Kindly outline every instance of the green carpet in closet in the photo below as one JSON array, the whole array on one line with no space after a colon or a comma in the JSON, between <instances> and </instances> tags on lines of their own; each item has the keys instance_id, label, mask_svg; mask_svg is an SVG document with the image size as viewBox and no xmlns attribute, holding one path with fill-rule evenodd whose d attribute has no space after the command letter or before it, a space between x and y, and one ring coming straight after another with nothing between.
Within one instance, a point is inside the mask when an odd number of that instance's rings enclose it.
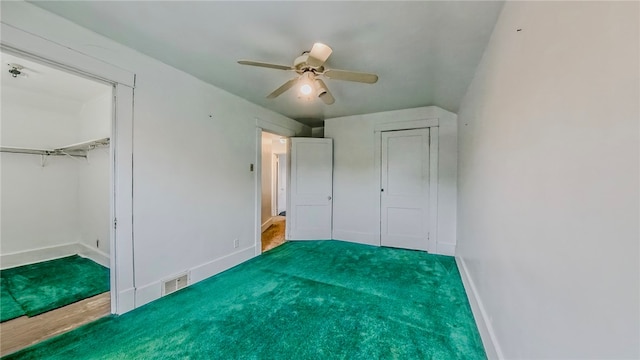
<instances>
[{"instance_id":1,"label":"green carpet in closet","mask_svg":"<svg viewBox=\"0 0 640 360\"><path fill-rule=\"evenodd\" d=\"M2 280L2 317L4 322L4 312L5 290L21 308L27 316L34 316L75 302L108 291L110 284L109 269L90 260L76 255L68 257L21 266L0 271L0 276Z\"/></svg>"},{"instance_id":2,"label":"green carpet in closet","mask_svg":"<svg viewBox=\"0 0 640 360\"><path fill-rule=\"evenodd\" d=\"M454 259L415 251L374 247L337 241L311 241L307 242L290 242L227 271L119 317L108 317L8 356L8 359L253 359L481 359L486 357Z\"/></svg>"},{"instance_id":3,"label":"green carpet in closet","mask_svg":"<svg viewBox=\"0 0 640 360\"><path fill-rule=\"evenodd\" d=\"M4 279L0 277L0 322L2 322L25 315L24 311L16 301L10 293L6 285Z\"/></svg>"}]
</instances>

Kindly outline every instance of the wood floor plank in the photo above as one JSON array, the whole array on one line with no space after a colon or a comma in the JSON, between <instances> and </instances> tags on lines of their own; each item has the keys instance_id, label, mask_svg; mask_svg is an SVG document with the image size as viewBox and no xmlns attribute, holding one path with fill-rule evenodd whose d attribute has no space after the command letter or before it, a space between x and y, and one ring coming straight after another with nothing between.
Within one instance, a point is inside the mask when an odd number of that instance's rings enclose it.
<instances>
[{"instance_id":1,"label":"wood floor plank","mask_svg":"<svg viewBox=\"0 0 640 360\"><path fill-rule=\"evenodd\" d=\"M262 252L264 252L274 248L284 243L285 241L285 231L286 217L282 216L276 216L271 226L263 232L261 237L262 243Z\"/></svg>"},{"instance_id":2,"label":"wood floor plank","mask_svg":"<svg viewBox=\"0 0 640 360\"><path fill-rule=\"evenodd\" d=\"M80 326L110 314L110 291L61 308L57 309L32 317L23 316L0 324L0 356L6 355L59 334L72 330Z\"/></svg>"}]
</instances>

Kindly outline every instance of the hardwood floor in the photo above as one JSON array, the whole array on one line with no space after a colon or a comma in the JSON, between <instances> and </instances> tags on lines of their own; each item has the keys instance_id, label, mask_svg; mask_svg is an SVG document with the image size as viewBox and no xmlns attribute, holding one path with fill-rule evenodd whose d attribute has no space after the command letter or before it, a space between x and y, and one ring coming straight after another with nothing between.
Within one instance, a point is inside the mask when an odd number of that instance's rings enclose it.
<instances>
[{"instance_id":1,"label":"hardwood floor","mask_svg":"<svg viewBox=\"0 0 640 360\"><path fill-rule=\"evenodd\" d=\"M107 292L78 302L73 304L32 317L23 316L15 319L0 323L0 357L54 336L71 330L90 322L110 314L110 293Z\"/></svg>"},{"instance_id":2,"label":"hardwood floor","mask_svg":"<svg viewBox=\"0 0 640 360\"><path fill-rule=\"evenodd\" d=\"M285 231L286 217L282 216L275 217L272 225L266 230L262 234L261 241L262 239L262 252L267 251L284 243L285 241Z\"/></svg>"}]
</instances>

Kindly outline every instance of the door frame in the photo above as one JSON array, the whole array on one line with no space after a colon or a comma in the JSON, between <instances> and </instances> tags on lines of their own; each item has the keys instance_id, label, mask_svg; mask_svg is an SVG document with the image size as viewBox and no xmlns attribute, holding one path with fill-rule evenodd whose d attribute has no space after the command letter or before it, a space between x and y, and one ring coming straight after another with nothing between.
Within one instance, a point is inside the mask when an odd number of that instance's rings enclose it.
<instances>
[{"instance_id":1,"label":"door frame","mask_svg":"<svg viewBox=\"0 0 640 360\"><path fill-rule=\"evenodd\" d=\"M272 159L271 166L272 164L271 172L272 170L271 177L271 185L272 189L271 204L271 209L272 217L278 216L277 206L278 206L278 165L279 160L277 154L272 152Z\"/></svg>"},{"instance_id":2,"label":"door frame","mask_svg":"<svg viewBox=\"0 0 640 360\"><path fill-rule=\"evenodd\" d=\"M276 189L276 195L277 199L276 204L277 205L276 209L276 213L278 214L282 211L279 211L281 206L284 204L284 211L286 212L287 208L286 205L287 201L288 185L286 181L288 179L287 174L288 174L287 161L287 153L281 153L275 154L277 161L277 178L276 182L277 182L278 189ZM284 194L285 200L281 202L280 199L280 193L279 189L281 185L283 179L285 183L284 190L285 188ZM281 170L284 166L284 173L281 177Z\"/></svg>"},{"instance_id":3,"label":"door frame","mask_svg":"<svg viewBox=\"0 0 640 360\"><path fill-rule=\"evenodd\" d=\"M61 70L113 86L110 154L111 158L110 181L110 188L112 192L110 203L111 224L110 231L110 280L111 314L122 314L135 308L135 289L133 239L133 93L135 85L135 74L41 37L2 23L0 30L2 34L0 41L0 48L4 52L18 56Z\"/></svg>"},{"instance_id":4,"label":"door frame","mask_svg":"<svg viewBox=\"0 0 640 360\"><path fill-rule=\"evenodd\" d=\"M438 138L439 122L438 118L425 119L376 124L374 128L374 165L376 177L376 188L378 201L375 202L375 212L378 216L377 238L378 246L381 246L381 199L380 192L382 180L382 132L429 128L429 221L428 248L428 253L436 253L437 248L438 198Z\"/></svg>"},{"instance_id":5,"label":"door frame","mask_svg":"<svg viewBox=\"0 0 640 360\"><path fill-rule=\"evenodd\" d=\"M256 117L256 152L255 163L253 164L255 183L254 194L255 192L254 213L254 244L256 256L262 254L261 237L262 233L261 229L262 225L261 220L261 205L262 181L261 177L262 171L262 133L263 131L282 136L287 138L287 177L288 180L290 176L290 144L288 138L295 136L295 131L262 119ZM288 239L288 221L285 221L285 239ZM289 188L287 188L287 208L289 208Z\"/></svg>"}]
</instances>

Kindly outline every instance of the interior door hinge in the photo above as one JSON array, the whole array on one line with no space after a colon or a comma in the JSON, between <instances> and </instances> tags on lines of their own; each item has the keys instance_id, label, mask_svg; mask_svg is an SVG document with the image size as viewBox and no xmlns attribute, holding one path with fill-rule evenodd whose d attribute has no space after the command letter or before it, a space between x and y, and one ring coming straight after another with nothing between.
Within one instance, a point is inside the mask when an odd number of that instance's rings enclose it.
<instances>
[{"instance_id":1,"label":"interior door hinge","mask_svg":"<svg viewBox=\"0 0 640 360\"><path fill-rule=\"evenodd\" d=\"M117 227L117 218L114 218L114 222L113 226L114 224L114 229L118 228Z\"/></svg>"}]
</instances>

